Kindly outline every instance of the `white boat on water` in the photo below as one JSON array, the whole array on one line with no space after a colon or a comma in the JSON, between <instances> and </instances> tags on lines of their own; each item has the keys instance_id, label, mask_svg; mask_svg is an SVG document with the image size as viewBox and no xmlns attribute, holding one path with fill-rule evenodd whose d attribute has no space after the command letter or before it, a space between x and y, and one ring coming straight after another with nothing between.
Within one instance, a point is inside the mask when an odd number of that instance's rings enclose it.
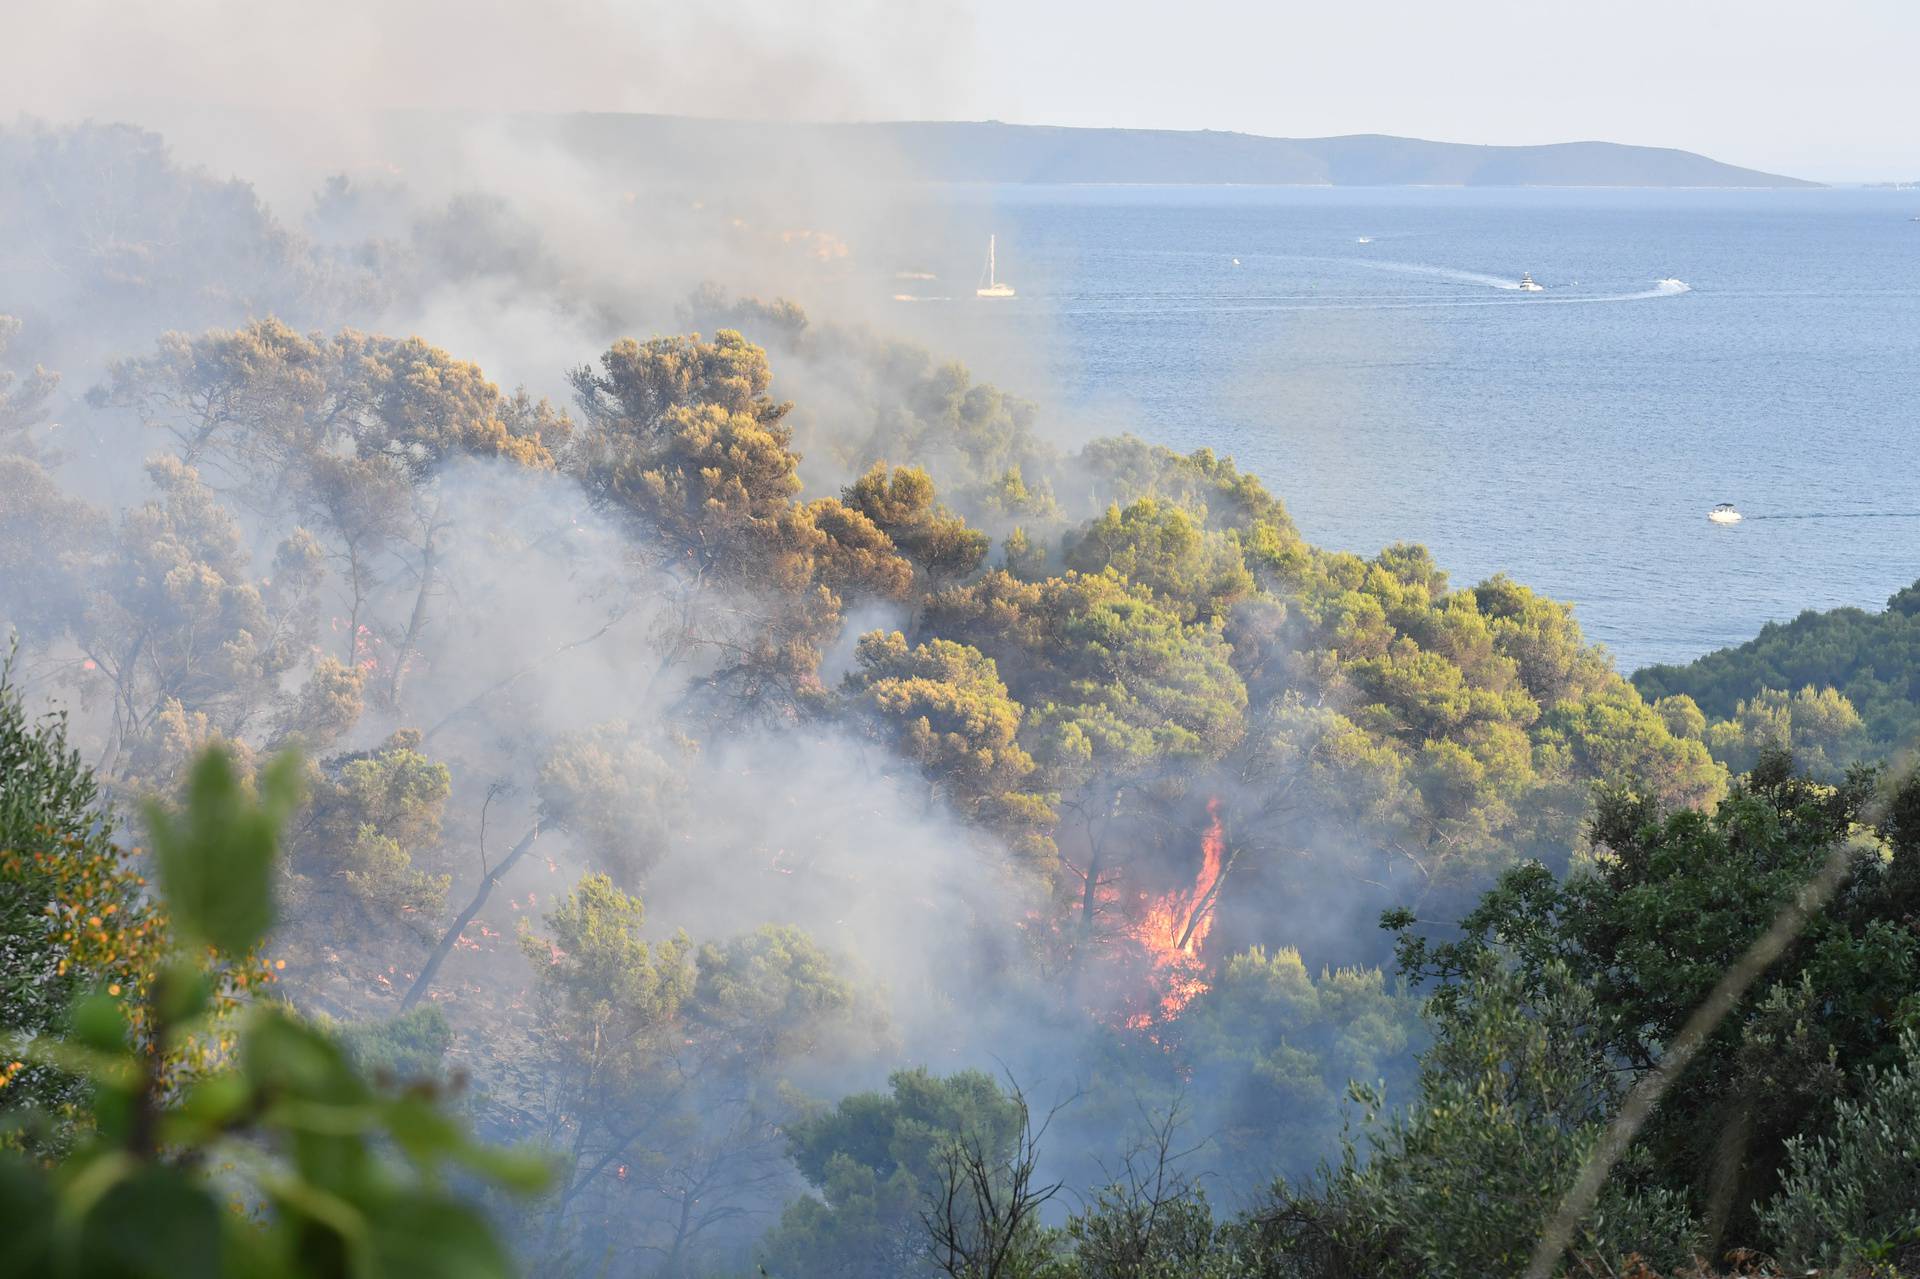
<instances>
[{"instance_id":1,"label":"white boat on water","mask_svg":"<svg viewBox=\"0 0 1920 1279\"><path fill-rule=\"evenodd\" d=\"M1533 280L1530 273L1523 273L1522 279L1516 287L1522 292L1544 292L1544 287Z\"/></svg>"},{"instance_id":2,"label":"white boat on water","mask_svg":"<svg viewBox=\"0 0 1920 1279\"><path fill-rule=\"evenodd\" d=\"M990 234L987 270L987 284L977 289L976 293L979 298L994 299L1013 298L1016 292L1010 285L997 281L996 244L996 237Z\"/></svg>"},{"instance_id":3,"label":"white boat on water","mask_svg":"<svg viewBox=\"0 0 1920 1279\"><path fill-rule=\"evenodd\" d=\"M1732 503L1721 503L1711 509L1707 517L1712 522L1723 524L1732 524L1740 522L1743 516Z\"/></svg>"}]
</instances>

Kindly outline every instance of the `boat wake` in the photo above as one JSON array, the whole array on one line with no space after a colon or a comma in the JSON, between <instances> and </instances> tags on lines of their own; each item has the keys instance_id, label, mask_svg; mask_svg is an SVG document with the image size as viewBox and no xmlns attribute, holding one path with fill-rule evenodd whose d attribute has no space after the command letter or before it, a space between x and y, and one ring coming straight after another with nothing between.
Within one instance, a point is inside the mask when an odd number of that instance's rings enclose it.
<instances>
[{"instance_id":1,"label":"boat wake","mask_svg":"<svg viewBox=\"0 0 1920 1279\"><path fill-rule=\"evenodd\" d=\"M1519 290L1521 285L1520 281L1483 273L1433 265L1367 258L1346 258L1341 260L1374 269L1397 273L1417 275L1508 290Z\"/></svg>"},{"instance_id":2,"label":"boat wake","mask_svg":"<svg viewBox=\"0 0 1920 1279\"><path fill-rule=\"evenodd\" d=\"M1550 290L1528 291L1523 282L1483 273L1427 264L1354 258L1315 258L1295 260L1339 263L1522 294L1524 298L1493 297L1465 291L1382 297L1344 293L1249 294L1219 298L1205 304L1168 304L1164 294L1129 295L1125 300L1160 301L1160 305L1100 308L1107 314L1147 314L1224 309L1240 314L1298 311L1387 311L1484 307L1611 304L1675 297L1692 291L1689 283L1675 278L1659 279L1646 288L1626 292L1590 293L1568 291L1579 286L1555 286ZM897 296L895 300L935 300ZM1077 313L1078 308L1069 307L1065 314ZM1109 296L1109 304L1123 299Z\"/></svg>"},{"instance_id":3,"label":"boat wake","mask_svg":"<svg viewBox=\"0 0 1920 1279\"><path fill-rule=\"evenodd\" d=\"M1870 512L1832 512L1757 514L1746 516L1745 520L1812 520L1835 519L1920 519L1920 511L1874 511Z\"/></svg>"},{"instance_id":4,"label":"boat wake","mask_svg":"<svg viewBox=\"0 0 1920 1279\"><path fill-rule=\"evenodd\" d=\"M1342 258L1340 261L1378 270L1450 281L1508 291L1521 292L1525 287L1523 281L1480 272L1427 264L1366 258ZM1564 303L1615 302L1636 301L1678 295L1692 291L1690 284L1675 277L1657 280L1650 288L1632 292L1615 294L1561 296L1530 302L1534 306L1540 301Z\"/></svg>"},{"instance_id":5,"label":"boat wake","mask_svg":"<svg viewBox=\"0 0 1920 1279\"><path fill-rule=\"evenodd\" d=\"M1691 286L1684 281L1669 278L1656 281L1653 287L1632 292L1581 296L1567 296L1548 299L1544 301L1564 304L1575 303L1605 303L1641 301L1676 296L1691 292Z\"/></svg>"}]
</instances>

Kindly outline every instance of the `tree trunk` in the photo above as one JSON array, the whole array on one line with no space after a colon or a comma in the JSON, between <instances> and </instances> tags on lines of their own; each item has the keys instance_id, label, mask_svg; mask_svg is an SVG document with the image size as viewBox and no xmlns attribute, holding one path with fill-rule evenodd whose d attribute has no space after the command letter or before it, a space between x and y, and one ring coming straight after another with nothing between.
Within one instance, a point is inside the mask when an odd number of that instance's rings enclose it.
<instances>
[{"instance_id":1,"label":"tree trunk","mask_svg":"<svg viewBox=\"0 0 1920 1279\"><path fill-rule=\"evenodd\" d=\"M360 659L359 648L359 619L365 603L368 588L363 573L363 568L359 555L357 542L349 541L347 545L348 567L348 577L352 593L347 629L345 662L350 669L357 667Z\"/></svg>"},{"instance_id":2,"label":"tree trunk","mask_svg":"<svg viewBox=\"0 0 1920 1279\"><path fill-rule=\"evenodd\" d=\"M405 678L406 668L415 650L426 616L427 600L435 579L436 545L440 508L437 503L433 514L429 519L426 536L422 548L421 578L407 628L395 655L387 696L389 706L398 707Z\"/></svg>"},{"instance_id":3,"label":"tree trunk","mask_svg":"<svg viewBox=\"0 0 1920 1279\"><path fill-rule=\"evenodd\" d=\"M472 900L445 932L402 1001L401 1012L409 1011L425 993L466 927L483 907L495 886L533 846L537 839L539 827L536 822L498 865L484 875Z\"/></svg>"},{"instance_id":4,"label":"tree trunk","mask_svg":"<svg viewBox=\"0 0 1920 1279\"><path fill-rule=\"evenodd\" d=\"M1083 938L1092 937L1095 914L1098 907L1097 894L1100 874L1103 868L1103 854L1105 838L1105 826L1100 827L1100 833L1096 835L1096 824L1110 821L1117 809L1120 791L1116 785L1103 796L1102 813L1095 815L1090 812L1086 822L1088 857L1083 893L1080 927Z\"/></svg>"}]
</instances>

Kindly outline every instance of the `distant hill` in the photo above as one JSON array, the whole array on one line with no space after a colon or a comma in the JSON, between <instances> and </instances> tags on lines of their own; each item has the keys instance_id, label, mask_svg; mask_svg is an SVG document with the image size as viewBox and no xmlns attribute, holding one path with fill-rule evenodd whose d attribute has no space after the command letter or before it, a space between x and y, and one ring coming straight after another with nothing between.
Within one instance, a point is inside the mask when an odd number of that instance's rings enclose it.
<instances>
[{"instance_id":1,"label":"distant hill","mask_svg":"<svg viewBox=\"0 0 1920 1279\"><path fill-rule=\"evenodd\" d=\"M1687 151L1599 142L1575 142L1533 146L1484 146L1372 135L1293 140L1230 132L1073 128L980 122L913 122L854 124L771 124L640 115L581 114L543 121L597 154L618 153L650 170L696 165L719 154L787 159L804 153L847 164L852 171L948 182L1326 185L1540 186L1787 188L1820 184L1725 164Z\"/></svg>"}]
</instances>

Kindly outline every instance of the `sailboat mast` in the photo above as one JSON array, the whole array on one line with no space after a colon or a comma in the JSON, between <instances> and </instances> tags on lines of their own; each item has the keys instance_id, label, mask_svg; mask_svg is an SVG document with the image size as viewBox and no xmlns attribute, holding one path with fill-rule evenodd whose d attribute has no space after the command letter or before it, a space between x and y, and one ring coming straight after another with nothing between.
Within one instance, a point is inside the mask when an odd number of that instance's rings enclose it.
<instances>
[{"instance_id":1,"label":"sailboat mast","mask_svg":"<svg viewBox=\"0 0 1920 1279\"><path fill-rule=\"evenodd\" d=\"M997 268L997 235L989 233L988 271L986 284L976 290L976 296L985 299L1005 299L1015 296L1014 290L1009 286L999 282Z\"/></svg>"}]
</instances>

